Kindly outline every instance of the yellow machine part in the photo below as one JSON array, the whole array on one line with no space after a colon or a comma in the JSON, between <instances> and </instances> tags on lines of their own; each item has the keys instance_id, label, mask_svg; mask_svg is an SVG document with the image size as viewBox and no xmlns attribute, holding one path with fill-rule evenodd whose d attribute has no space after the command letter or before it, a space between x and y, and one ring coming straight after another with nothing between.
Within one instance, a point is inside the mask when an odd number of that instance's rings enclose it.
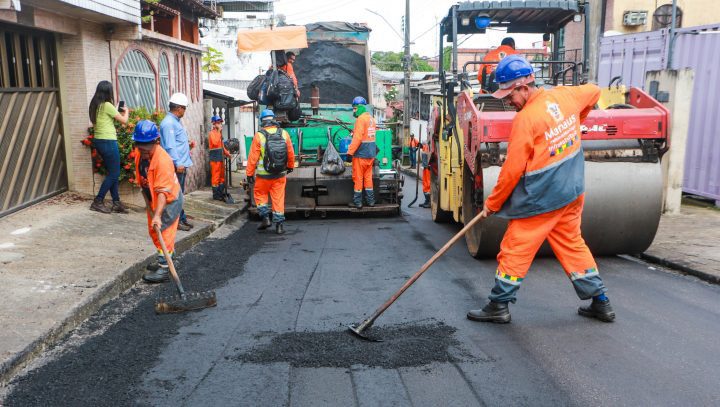
<instances>
[{"instance_id":1,"label":"yellow machine part","mask_svg":"<svg viewBox=\"0 0 720 407\"><path fill-rule=\"evenodd\" d=\"M625 85L606 87L601 88L601 95L597 105L602 109L605 109L609 106L616 104L626 104L626 93L627 93Z\"/></svg>"},{"instance_id":2,"label":"yellow machine part","mask_svg":"<svg viewBox=\"0 0 720 407\"><path fill-rule=\"evenodd\" d=\"M455 221L461 222L462 194L462 176L464 160L464 136L460 130L457 138L449 134L444 136L445 121L441 119L441 125L439 141L439 177L438 181L440 192L439 208L450 213ZM435 97L434 103L442 99L439 97ZM457 123L455 128L459 130ZM444 113L443 117L448 116Z\"/></svg>"}]
</instances>

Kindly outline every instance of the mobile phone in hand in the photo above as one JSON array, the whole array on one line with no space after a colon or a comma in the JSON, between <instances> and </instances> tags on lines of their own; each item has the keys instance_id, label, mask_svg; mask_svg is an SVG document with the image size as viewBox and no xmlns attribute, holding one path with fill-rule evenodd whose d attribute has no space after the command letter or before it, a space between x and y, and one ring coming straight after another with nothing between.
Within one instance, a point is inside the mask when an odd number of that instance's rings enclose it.
<instances>
[{"instance_id":1,"label":"mobile phone in hand","mask_svg":"<svg viewBox=\"0 0 720 407\"><path fill-rule=\"evenodd\" d=\"M118 112L122 112L121 113L125 111L125 101L121 100L120 102L119 100L118 111Z\"/></svg>"}]
</instances>

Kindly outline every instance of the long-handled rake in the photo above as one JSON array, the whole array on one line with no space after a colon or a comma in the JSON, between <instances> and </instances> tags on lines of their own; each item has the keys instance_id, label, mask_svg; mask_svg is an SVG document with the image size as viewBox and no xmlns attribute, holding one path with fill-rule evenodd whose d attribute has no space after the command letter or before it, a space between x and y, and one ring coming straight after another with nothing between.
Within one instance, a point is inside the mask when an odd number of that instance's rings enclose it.
<instances>
[{"instance_id":1,"label":"long-handled rake","mask_svg":"<svg viewBox=\"0 0 720 407\"><path fill-rule=\"evenodd\" d=\"M163 238L159 227L155 225L153 227L158 237L163 254L167 262L169 269L171 275L177 288L179 294L176 296L158 298L155 307L156 314L171 313L177 313L201 309L216 306L217 302L215 291L201 292L186 292L175 269L174 264L170 256Z\"/></svg>"},{"instance_id":2,"label":"long-handled rake","mask_svg":"<svg viewBox=\"0 0 720 407\"><path fill-rule=\"evenodd\" d=\"M366 335L364 331L372 326L375 320L383 313L426 271L432 266L437 259L444 255L447 250L466 234L469 229L482 220L481 214L478 214L455 235L422 266L418 272L417 272L396 292L369 317L360 323L351 325L348 328L351 333L362 339L374 341L380 341Z\"/></svg>"}]
</instances>

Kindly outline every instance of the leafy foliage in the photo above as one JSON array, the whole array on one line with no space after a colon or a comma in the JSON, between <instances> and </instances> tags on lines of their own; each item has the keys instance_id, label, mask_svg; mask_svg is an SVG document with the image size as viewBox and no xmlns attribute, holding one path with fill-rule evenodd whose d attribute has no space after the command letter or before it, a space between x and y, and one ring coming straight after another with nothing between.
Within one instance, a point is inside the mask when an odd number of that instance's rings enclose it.
<instances>
[{"instance_id":1,"label":"leafy foliage","mask_svg":"<svg viewBox=\"0 0 720 407\"><path fill-rule=\"evenodd\" d=\"M120 156L120 175L119 179L121 182L125 180L135 184L135 157L134 144L132 140L132 136L137 122L143 120L151 120L159 126L165 115L164 111L150 113L145 107L139 107L130 111L128 121L125 125L115 121L115 125ZM94 127L89 127L87 136L80 142L91 149L91 155L93 163L93 171L102 175L107 175L108 173L101 156L93 146L94 134Z\"/></svg>"},{"instance_id":2,"label":"leafy foliage","mask_svg":"<svg viewBox=\"0 0 720 407\"><path fill-rule=\"evenodd\" d=\"M397 100L398 92L397 86L393 86L384 94L384 98L387 104L388 103Z\"/></svg>"},{"instance_id":3,"label":"leafy foliage","mask_svg":"<svg viewBox=\"0 0 720 407\"><path fill-rule=\"evenodd\" d=\"M218 50L214 48L209 46L207 50L203 53L202 60L202 70L208 74L208 79L210 79L210 73L221 73L221 64L225 63L223 53Z\"/></svg>"},{"instance_id":4,"label":"leafy foliage","mask_svg":"<svg viewBox=\"0 0 720 407\"><path fill-rule=\"evenodd\" d=\"M403 71L403 63L404 53L400 52L394 52L390 51L386 52L379 51L372 54L372 64L376 66L381 70L388 71ZM418 54L413 54L411 57L411 63L410 70L417 72L431 72L435 70L433 67L428 64L426 60L422 59Z\"/></svg>"}]
</instances>

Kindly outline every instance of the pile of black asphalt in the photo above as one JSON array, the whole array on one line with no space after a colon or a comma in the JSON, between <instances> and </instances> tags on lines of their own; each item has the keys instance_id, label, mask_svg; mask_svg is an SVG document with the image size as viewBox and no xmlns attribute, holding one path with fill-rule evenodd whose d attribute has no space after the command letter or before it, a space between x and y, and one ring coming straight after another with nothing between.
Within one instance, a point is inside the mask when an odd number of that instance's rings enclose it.
<instances>
[{"instance_id":1,"label":"pile of black asphalt","mask_svg":"<svg viewBox=\"0 0 720 407\"><path fill-rule=\"evenodd\" d=\"M367 341L355 337L347 331L313 332L289 332L273 337L269 343L233 357L238 362L265 364L277 362L284 362L296 367L349 367L355 365L363 365L373 367L392 368L420 366L435 362L457 362L461 352L458 341L454 338L455 328L439 322L426 324L408 323L386 327L373 327L368 330L373 338L382 339L382 342Z\"/></svg>"},{"instance_id":2,"label":"pile of black asphalt","mask_svg":"<svg viewBox=\"0 0 720 407\"><path fill-rule=\"evenodd\" d=\"M188 314L175 314L155 315L154 305L158 296L172 295L175 287L172 283L167 283L149 290L138 287L129 290L110 302L57 345L58 348L64 348L56 359L13 380L11 391L0 405L8 406L91 405L116 405L133 405L142 383L142 375L157 362L159 354L164 347L191 318ZM242 272L244 264L262 243L263 235L255 232L255 224L247 224L226 238L220 239L207 239L179 257L178 270L187 291L206 291L215 289ZM87 337L87 340L77 341L77 337ZM94 333L107 329L101 336ZM219 253L232 253L232 255L214 255ZM73 339L81 344L72 346Z\"/></svg>"},{"instance_id":3,"label":"pile of black asphalt","mask_svg":"<svg viewBox=\"0 0 720 407\"><path fill-rule=\"evenodd\" d=\"M320 88L320 103L325 104L350 104L354 96L364 96L367 100L368 84L365 55L337 43L326 41L311 42L308 48L301 51L297 57L293 67L301 93L301 102L310 103L311 87L314 84Z\"/></svg>"}]
</instances>

